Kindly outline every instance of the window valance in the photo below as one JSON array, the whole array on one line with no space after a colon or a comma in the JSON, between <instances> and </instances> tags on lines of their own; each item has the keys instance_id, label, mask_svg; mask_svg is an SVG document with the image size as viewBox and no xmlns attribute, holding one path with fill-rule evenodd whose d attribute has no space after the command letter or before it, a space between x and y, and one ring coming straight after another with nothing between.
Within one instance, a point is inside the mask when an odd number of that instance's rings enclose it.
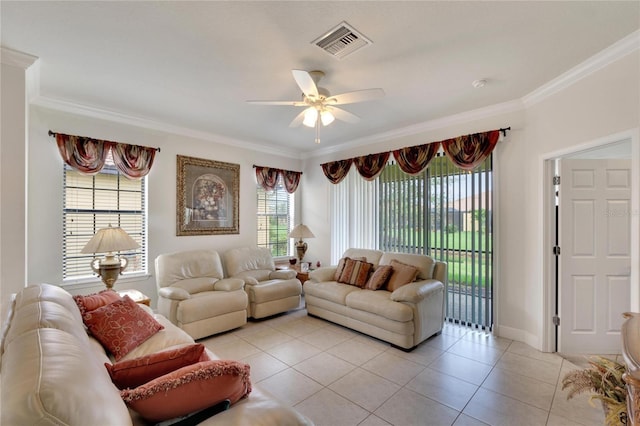
<instances>
[{"instance_id":1,"label":"window valance","mask_svg":"<svg viewBox=\"0 0 640 426\"><path fill-rule=\"evenodd\" d=\"M152 167L156 152L160 149L96 139L80 136L62 134L49 131L49 135L55 137L59 152L63 160L66 164L84 174L97 174L104 166L110 149L114 163L120 172L131 179L139 179L147 175Z\"/></svg>"},{"instance_id":2,"label":"window valance","mask_svg":"<svg viewBox=\"0 0 640 426\"><path fill-rule=\"evenodd\" d=\"M256 169L256 178L259 185L266 191L273 191L276 187L278 179L278 176L281 176L286 190L290 194L295 192L299 184L302 172L293 171L254 165L253 167Z\"/></svg>"},{"instance_id":3,"label":"window valance","mask_svg":"<svg viewBox=\"0 0 640 426\"><path fill-rule=\"evenodd\" d=\"M461 136L441 141L402 148L397 150L330 162L321 164L323 172L329 181L334 184L341 182L348 173L351 165L355 164L358 171L365 180L373 180L381 173L385 166L391 153L392 153L400 169L407 174L416 175L426 169L441 147L449 159L457 166L465 170L471 170L481 164L494 149L500 137L500 131L504 134L511 128L504 128L485 132Z\"/></svg>"}]
</instances>

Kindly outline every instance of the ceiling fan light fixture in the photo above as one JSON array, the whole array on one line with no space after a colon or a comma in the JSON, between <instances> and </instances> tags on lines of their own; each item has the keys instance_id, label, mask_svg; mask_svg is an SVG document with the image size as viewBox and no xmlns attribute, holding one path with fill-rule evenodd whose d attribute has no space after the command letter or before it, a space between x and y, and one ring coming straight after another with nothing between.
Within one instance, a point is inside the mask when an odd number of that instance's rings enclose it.
<instances>
[{"instance_id":1,"label":"ceiling fan light fixture","mask_svg":"<svg viewBox=\"0 0 640 426\"><path fill-rule=\"evenodd\" d=\"M323 125L326 126L332 123L335 119L335 118L331 112L324 110L323 110L320 115L321 119Z\"/></svg>"},{"instance_id":2,"label":"ceiling fan light fixture","mask_svg":"<svg viewBox=\"0 0 640 426\"><path fill-rule=\"evenodd\" d=\"M315 127L318 116L318 111L313 107L309 107L305 112L304 116L303 125L307 126L308 127Z\"/></svg>"}]
</instances>

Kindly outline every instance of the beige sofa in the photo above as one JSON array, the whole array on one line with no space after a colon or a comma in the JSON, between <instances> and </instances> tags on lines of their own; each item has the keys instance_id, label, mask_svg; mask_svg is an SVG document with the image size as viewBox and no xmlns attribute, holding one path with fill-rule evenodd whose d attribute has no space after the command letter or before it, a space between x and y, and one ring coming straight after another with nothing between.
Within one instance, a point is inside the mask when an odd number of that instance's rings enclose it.
<instances>
[{"instance_id":1,"label":"beige sofa","mask_svg":"<svg viewBox=\"0 0 640 426\"><path fill-rule=\"evenodd\" d=\"M269 248L253 248L245 247L226 251L224 255L224 263L229 277L242 279L245 283L245 291L248 295L249 301L248 316L252 318L262 318L281 313L297 308L301 301L302 285L296 277L296 272L292 270L276 270L274 261Z\"/></svg>"},{"instance_id":2,"label":"beige sofa","mask_svg":"<svg viewBox=\"0 0 640 426\"><path fill-rule=\"evenodd\" d=\"M622 326L622 354L628 371L623 375L626 384L627 392L627 424L632 425L640 425L640 313L627 312L623 314L625 320Z\"/></svg>"},{"instance_id":3,"label":"beige sofa","mask_svg":"<svg viewBox=\"0 0 640 426\"><path fill-rule=\"evenodd\" d=\"M159 255L155 261L156 283L158 290L158 312L196 339L230 330L246 324L247 317L248 297L244 290L244 281L240 279L224 279L224 272L219 254L213 250L191 250Z\"/></svg>"},{"instance_id":4,"label":"beige sofa","mask_svg":"<svg viewBox=\"0 0 640 426\"><path fill-rule=\"evenodd\" d=\"M424 255L393 253L362 249L348 249L343 256L353 258L363 257L375 266L380 265L389 265L393 259L414 266L419 270L416 281L401 287L392 292L385 290L366 290L352 285L340 283L334 280L336 266L319 268L311 272L304 286L306 305L309 314L331 321L388 342L404 349L411 349L433 335L441 332L444 320L444 294L447 277L446 264Z\"/></svg>"},{"instance_id":5,"label":"beige sofa","mask_svg":"<svg viewBox=\"0 0 640 426\"><path fill-rule=\"evenodd\" d=\"M129 410L121 398L118 390L111 380L104 363L111 362L101 345L85 331L79 310L71 295L57 286L43 284L28 287L13 297L7 320L4 324L0 346L2 398L0 424L5 425L114 425L122 426L145 423L135 412ZM255 386L247 398L239 401L228 410L207 419L200 424L211 425L298 425L312 424L309 420L293 409L279 402ZM153 316L165 327L124 357L123 360L136 358L142 354L194 343L190 336L160 315ZM208 350L208 355L213 359L218 358Z\"/></svg>"}]
</instances>

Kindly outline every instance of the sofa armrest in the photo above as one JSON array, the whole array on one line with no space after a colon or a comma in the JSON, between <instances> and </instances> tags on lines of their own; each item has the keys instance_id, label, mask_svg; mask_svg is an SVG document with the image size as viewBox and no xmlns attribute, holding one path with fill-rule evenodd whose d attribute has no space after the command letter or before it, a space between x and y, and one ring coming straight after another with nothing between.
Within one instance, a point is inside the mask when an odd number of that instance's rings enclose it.
<instances>
[{"instance_id":1,"label":"sofa armrest","mask_svg":"<svg viewBox=\"0 0 640 426\"><path fill-rule=\"evenodd\" d=\"M270 273L270 279L291 279L296 277L297 275L296 270L286 269L284 270L277 270Z\"/></svg>"},{"instance_id":2,"label":"sofa armrest","mask_svg":"<svg viewBox=\"0 0 640 426\"><path fill-rule=\"evenodd\" d=\"M414 282L404 285L394 291L390 296L391 300L399 302L404 302L417 303L433 294L434 294L443 290L444 286L439 280L429 279Z\"/></svg>"},{"instance_id":3,"label":"sofa armrest","mask_svg":"<svg viewBox=\"0 0 640 426\"><path fill-rule=\"evenodd\" d=\"M330 266L326 267L321 267L309 272L309 279L315 282L334 281L334 277L337 267L335 266Z\"/></svg>"},{"instance_id":4,"label":"sofa armrest","mask_svg":"<svg viewBox=\"0 0 640 426\"><path fill-rule=\"evenodd\" d=\"M190 294L185 289L174 287L164 287L160 288L158 292L160 296L167 299L178 300L185 300L190 298Z\"/></svg>"},{"instance_id":5,"label":"sofa armrest","mask_svg":"<svg viewBox=\"0 0 640 426\"><path fill-rule=\"evenodd\" d=\"M234 291L239 290L244 288L245 280L238 278L227 278L216 281L214 285L214 290L219 291Z\"/></svg>"}]
</instances>

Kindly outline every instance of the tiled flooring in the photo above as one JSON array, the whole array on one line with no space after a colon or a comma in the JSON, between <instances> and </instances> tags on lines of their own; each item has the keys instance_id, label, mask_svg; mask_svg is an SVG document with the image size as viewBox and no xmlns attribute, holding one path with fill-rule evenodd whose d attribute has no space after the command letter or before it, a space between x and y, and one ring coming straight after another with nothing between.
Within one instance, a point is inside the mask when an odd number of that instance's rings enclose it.
<instances>
[{"instance_id":1,"label":"tiled flooring","mask_svg":"<svg viewBox=\"0 0 640 426\"><path fill-rule=\"evenodd\" d=\"M603 425L604 416L600 407L590 407L586 394L567 401L565 391L561 391L561 377L577 365L555 354L542 353L522 343L500 338L462 327L446 325L441 335L433 337L408 354L385 343L323 320L307 316L305 309L262 321L252 322L237 330L200 341L222 358L241 360L251 365L252 383L291 405L314 421L316 425L344 426L351 425L373 426L378 425Z\"/></svg>"}]
</instances>

